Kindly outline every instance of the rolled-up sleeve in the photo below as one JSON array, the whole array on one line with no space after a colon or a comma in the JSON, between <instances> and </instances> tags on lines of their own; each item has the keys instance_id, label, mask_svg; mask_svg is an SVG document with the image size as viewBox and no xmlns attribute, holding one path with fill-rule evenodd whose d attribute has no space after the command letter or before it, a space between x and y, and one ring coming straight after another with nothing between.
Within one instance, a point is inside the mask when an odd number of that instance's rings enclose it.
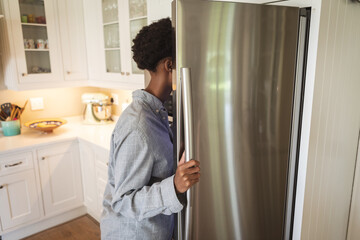
<instances>
[{"instance_id":1,"label":"rolled-up sleeve","mask_svg":"<svg viewBox=\"0 0 360 240\"><path fill-rule=\"evenodd\" d=\"M150 144L147 143L145 138L139 130L134 130L127 137L118 142L115 141L113 152L114 151L112 168L114 176L114 190L111 205L114 212L135 219L140 220L162 214L168 215L182 211L183 206L179 201L176 194L173 181L174 175L155 183L150 186L147 186L150 180L153 166L156 160L150 148Z\"/></svg>"}]
</instances>

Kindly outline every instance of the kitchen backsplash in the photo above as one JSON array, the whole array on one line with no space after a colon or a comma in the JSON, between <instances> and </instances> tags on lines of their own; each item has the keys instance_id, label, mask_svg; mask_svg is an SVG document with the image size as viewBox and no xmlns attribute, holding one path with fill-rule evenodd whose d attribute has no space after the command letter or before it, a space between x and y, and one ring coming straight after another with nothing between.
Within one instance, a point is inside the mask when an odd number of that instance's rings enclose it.
<instances>
[{"instance_id":1,"label":"kitchen backsplash","mask_svg":"<svg viewBox=\"0 0 360 240\"><path fill-rule=\"evenodd\" d=\"M126 90L118 90L112 89L98 88L99 90L99 92L101 92L111 97L111 93L114 93L118 95L118 97L119 105L113 105L112 112L112 114L118 116L121 114L122 110L122 104L125 103L130 103L132 100L132 91Z\"/></svg>"},{"instance_id":2,"label":"kitchen backsplash","mask_svg":"<svg viewBox=\"0 0 360 240\"><path fill-rule=\"evenodd\" d=\"M24 91L0 90L0 104L8 102L18 105L22 107L28 98L43 97L44 109L42 110L32 111L29 102L21 117L22 123L32 120L43 118L58 118L82 115L85 107L81 100L81 95L84 93L88 93L99 92L107 94L111 97L111 93L117 94L118 96L119 105L114 105L112 114L117 116L121 114L121 108L123 103L131 101L131 91L119 90L91 87L79 87L75 88L66 88L48 89Z\"/></svg>"}]
</instances>

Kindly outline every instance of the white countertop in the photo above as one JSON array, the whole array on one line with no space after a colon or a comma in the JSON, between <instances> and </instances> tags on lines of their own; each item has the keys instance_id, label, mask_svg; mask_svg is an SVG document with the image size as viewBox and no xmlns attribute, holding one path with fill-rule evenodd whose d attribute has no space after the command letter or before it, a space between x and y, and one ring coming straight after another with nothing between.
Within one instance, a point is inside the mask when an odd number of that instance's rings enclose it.
<instances>
[{"instance_id":1,"label":"white countertop","mask_svg":"<svg viewBox=\"0 0 360 240\"><path fill-rule=\"evenodd\" d=\"M65 125L55 129L52 133L45 134L35 130L22 126L21 133L20 135L12 136L9 137L2 134L2 131L0 131L0 153L4 153L9 151L13 151L21 148L45 145L53 142L57 142L61 141L74 139L78 138L89 142L97 145L105 149L110 150L110 141L111 135L116 123L116 121L109 124L99 125L86 125L82 123L82 117L71 117L69 118L62 118L68 121Z\"/></svg>"}]
</instances>

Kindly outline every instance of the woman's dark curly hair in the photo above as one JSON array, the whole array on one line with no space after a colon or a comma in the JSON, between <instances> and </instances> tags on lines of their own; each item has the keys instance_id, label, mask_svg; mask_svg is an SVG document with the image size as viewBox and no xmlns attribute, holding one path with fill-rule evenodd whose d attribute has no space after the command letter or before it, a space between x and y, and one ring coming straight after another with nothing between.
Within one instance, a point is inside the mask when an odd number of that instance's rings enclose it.
<instances>
[{"instance_id":1,"label":"woman's dark curly hair","mask_svg":"<svg viewBox=\"0 0 360 240\"><path fill-rule=\"evenodd\" d=\"M174 31L171 24L171 20L169 18L165 18L160 20L142 28L137 35L133 40L134 45L132 46L133 58L137 65L139 69L146 69L156 73L156 68L159 61L167 57L172 57L173 37Z\"/></svg>"}]
</instances>

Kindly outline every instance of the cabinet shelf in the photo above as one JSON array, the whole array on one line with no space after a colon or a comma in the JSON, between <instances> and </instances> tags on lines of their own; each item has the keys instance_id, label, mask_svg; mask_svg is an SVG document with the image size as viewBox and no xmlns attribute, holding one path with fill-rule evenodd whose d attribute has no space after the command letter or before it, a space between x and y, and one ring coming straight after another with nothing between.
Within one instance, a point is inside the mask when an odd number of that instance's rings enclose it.
<instances>
[{"instance_id":1,"label":"cabinet shelf","mask_svg":"<svg viewBox=\"0 0 360 240\"><path fill-rule=\"evenodd\" d=\"M112 22L103 23L103 27L104 26L115 24L118 24L120 22L116 21L112 21Z\"/></svg>"},{"instance_id":2,"label":"cabinet shelf","mask_svg":"<svg viewBox=\"0 0 360 240\"><path fill-rule=\"evenodd\" d=\"M25 51L34 52L47 52L50 50L48 49L25 49Z\"/></svg>"},{"instance_id":3,"label":"cabinet shelf","mask_svg":"<svg viewBox=\"0 0 360 240\"><path fill-rule=\"evenodd\" d=\"M139 17L131 18L129 19L130 21L139 20L147 18L147 16L141 16Z\"/></svg>"},{"instance_id":4,"label":"cabinet shelf","mask_svg":"<svg viewBox=\"0 0 360 240\"><path fill-rule=\"evenodd\" d=\"M105 48L105 51L118 50L120 50L120 48Z\"/></svg>"},{"instance_id":5,"label":"cabinet shelf","mask_svg":"<svg viewBox=\"0 0 360 240\"><path fill-rule=\"evenodd\" d=\"M42 27L46 27L46 24L34 23L21 23L21 25L26 26L35 26Z\"/></svg>"}]
</instances>

